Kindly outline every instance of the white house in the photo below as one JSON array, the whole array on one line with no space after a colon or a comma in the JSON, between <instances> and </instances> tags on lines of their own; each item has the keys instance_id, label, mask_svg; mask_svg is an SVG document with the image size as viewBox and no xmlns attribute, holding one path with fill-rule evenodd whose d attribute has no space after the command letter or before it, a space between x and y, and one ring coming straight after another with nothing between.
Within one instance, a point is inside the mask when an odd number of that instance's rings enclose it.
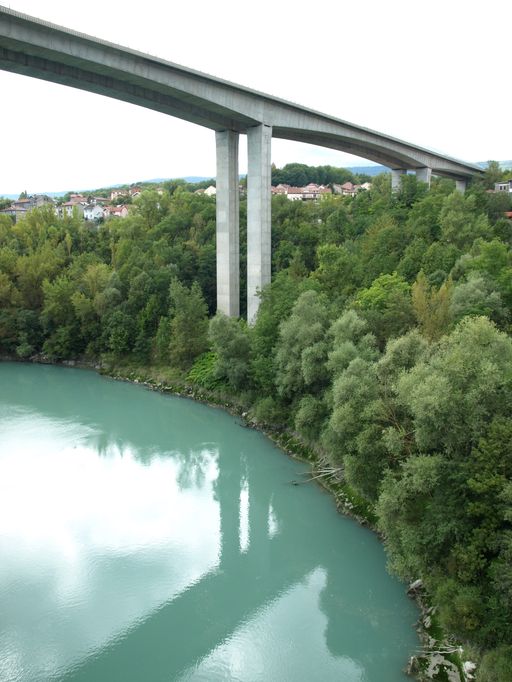
<instances>
[{"instance_id":1,"label":"white house","mask_svg":"<svg viewBox=\"0 0 512 682\"><path fill-rule=\"evenodd\" d=\"M504 181L496 183L495 184L495 191L498 192L507 192L512 193L512 180L506 180L508 181Z\"/></svg>"},{"instance_id":2,"label":"white house","mask_svg":"<svg viewBox=\"0 0 512 682\"><path fill-rule=\"evenodd\" d=\"M333 184L333 189L335 194L340 194L346 196L354 196L361 190L369 190L372 186L370 182L366 182L360 185L348 181L341 185L337 184Z\"/></svg>"},{"instance_id":3,"label":"white house","mask_svg":"<svg viewBox=\"0 0 512 682\"><path fill-rule=\"evenodd\" d=\"M290 186L289 185L280 183L276 187L272 186L271 189L271 193L274 195L287 195L290 188Z\"/></svg>"},{"instance_id":4,"label":"white house","mask_svg":"<svg viewBox=\"0 0 512 682\"><path fill-rule=\"evenodd\" d=\"M318 185L314 183L310 183L302 189L303 195L303 200L316 200L321 198L327 195L332 193L331 189L322 185Z\"/></svg>"},{"instance_id":5,"label":"white house","mask_svg":"<svg viewBox=\"0 0 512 682\"><path fill-rule=\"evenodd\" d=\"M118 189L116 190L112 190L110 196L110 200L113 201L119 197L122 196L129 196L129 194L128 190L124 189Z\"/></svg>"},{"instance_id":6,"label":"white house","mask_svg":"<svg viewBox=\"0 0 512 682\"><path fill-rule=\"evenodd\" d=\"M98 221L104 217L104 209L101 205L97 204L90 204L85 206L83 210L83 216L86 221Z\"/></svg>"},{"instance_id":7,"label":"white house","mask_svg":"<svg viewBox=\"0 0 512 682\"><path fill-rule=\"evenodd\" d=\"M204 194L208 196L211 196L216 195L216 187L214 186L209 186L209 187L205 189Z\"/></svg>"},{"instance_id":8,"label":"white house","mask_svg":"<svg viewBox=\"0 0 512 682\"><path fill-rule=\"evenodd\" d=\"M105 213L105 217L118 217L123 218L127 217L129 211L127 205L122 205L116 206L108 206L104 207Z\"/></svg>"},{"instance_id":9,"label":"white house","mask_svg":"<svg viewBox=\"0 0 512 682\"><path fill-rule=\"evenodd\" d=\"M66 215L69 217L73 217L73 209L76 208L79 216L82 216L84 212L84 204L72 201L70 201L62 204L59 208L59 215L64 216L62 215Z\"/></svg>"},{"instance_id":10,"label":"white house","mask_svg":"<svg viewBox=\"0 0 512 682\"><path fill-rule=\"evenodd\" d=\"M289 187L286 195L288 199L292 201L303 200L304 196L303 193L303 189L298 187Z\"/></svg>"},{"instance_id":11,"label":"white house","mask_svg":"<svg viewBox=\"0 0 512 682\"><path fill-rule=\"evenodd\" d=\"M304 187L294 187L286 185L279 185L272 189L273 194L277 194L286 195L289 200L294 201L305 200L303 201L312 200L317 200L322 198L327 195L332 193L331 189L322 185L318 185L314 183L310 183Z\"/></svg>"}]
</instances>

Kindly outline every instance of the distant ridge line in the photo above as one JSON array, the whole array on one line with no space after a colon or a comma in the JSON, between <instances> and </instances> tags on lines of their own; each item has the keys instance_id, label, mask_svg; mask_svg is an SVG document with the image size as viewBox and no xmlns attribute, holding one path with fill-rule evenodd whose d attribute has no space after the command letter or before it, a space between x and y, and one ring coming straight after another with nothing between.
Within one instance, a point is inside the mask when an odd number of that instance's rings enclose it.
<instances>
[{"instance_id":1,"label":"distant ridge line","mask_svg":"<svg viewBox=\"0 0 512 682\"><path fill-rule=\"evenodd\" d=\"M151 183L155 184L175 180L182 180L188 183L197 183L216 179L211 176L186 176L182 177L162 178L156 178L144 180L140 180L137 182L119 183L108 186L113 189L127 185L142 184ZM373 177L382 173L389 172L390 169L386 166L374 164L375 165L362 166L341 167L355 174L365 174ZM31 194L44 194L53 197L60 197L73 190L67 190L63 191L41 191L31 192ZM512 170L512 160L505 161L497 161L503 170ZM19 194L0 194L0 198L17 199ZM486 168L488 161L480 161L475 164L482 168ZM79 190L84 193L91 193L97 190ZM246 175L240 175L241 179Z\"/></svg>"}]
</instances>

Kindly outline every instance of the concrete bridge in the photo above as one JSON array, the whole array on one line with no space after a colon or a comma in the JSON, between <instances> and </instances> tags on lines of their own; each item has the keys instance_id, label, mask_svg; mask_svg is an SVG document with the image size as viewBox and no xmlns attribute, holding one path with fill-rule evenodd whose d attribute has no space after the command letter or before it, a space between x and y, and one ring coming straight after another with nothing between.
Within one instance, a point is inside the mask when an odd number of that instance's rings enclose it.
<instances>
[{"instance_id":1,"label":"concrete bridge","mask_svg":"<svg viewBox=\"0 0 512 682\"><path fill-rule=\"evenodd\" d=\"M382 164L392 169L392 186L397 188L402 174L413 169L420 180L430 182L431 173L455 179L459 191L464 191L468 179L483 172L479 167L239 85L133 50L43 21L0 6L0 69L86 90L156 110L214 130L216 135L217 163L217 308L228 315L239 316L239 250L238 147L240 134L246 134L248 143L247 270L247 314L249 322L255 319L259 303L257 292L271 281L271 138L275 137L308 143L347 152Z\"/></svg>"}]
</instances>

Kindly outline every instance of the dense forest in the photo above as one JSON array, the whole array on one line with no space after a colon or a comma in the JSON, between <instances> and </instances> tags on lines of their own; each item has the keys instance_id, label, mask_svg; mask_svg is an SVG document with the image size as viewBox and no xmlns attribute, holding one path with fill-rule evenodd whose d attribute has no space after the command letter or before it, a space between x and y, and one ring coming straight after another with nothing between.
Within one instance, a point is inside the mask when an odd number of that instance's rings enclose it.
<instances>
[{"instance_id":1,"label":"dense forest","mask_svg":"<svg viewBox=\"0 0 512 682\"><path fill-rule=\"evenodd\" d=\"M9 216L0 216L0 354L26 359L42 354L53 360L81 358L142 366L169 367L186 381L236 398L253 420L271 430L290 433L315 453L319 467L344 483L382 532L392 570L406 581L421 578L436 608L439 622L479 663L477 680L498 682L512 679L512 292L512 222L504 213L512 209L510 194L488 192L504 174L492 163L481 181L475 182L463 196L449 179L434 179L431 188L405 175L400 192L391 193L389 174L373 178L372 188L353 197L330 196L318 202L292 202L280 195L272 199L273 280L261 294L261 307L254 326L215 313L215 198L190 192L181 184L168 185L163 195L147 190L134 202L129 216L92 227L77 217L58 219L51 208L35 209L14 226ZM245 199L241 200L242 307L245 294Z\"/></svg>"}]
</instances>

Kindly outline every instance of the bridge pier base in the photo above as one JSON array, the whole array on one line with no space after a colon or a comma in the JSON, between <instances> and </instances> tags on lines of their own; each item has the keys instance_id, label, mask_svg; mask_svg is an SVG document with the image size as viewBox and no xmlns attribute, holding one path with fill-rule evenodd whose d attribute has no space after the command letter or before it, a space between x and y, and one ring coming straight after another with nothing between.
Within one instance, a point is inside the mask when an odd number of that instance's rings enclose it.
<instances>
[{"instance_id":1,"label":"bridge pier base","mask_svg":"<svg viewBox=\"0 0 512 682\"><path fill-rule=\"evenodd\" d=\"M391 188L392 192L398 192L401 187L401 182L402 176L407 173L406 169L391 169Z\"/></svg>"},{"instance_id":2,"label":"bridge pier base","mask_svg":"<svg viewBox=\"0 0 512 682\"><path fill-rule=\"evenodd\" d=\"M228 316L238 317L240 302L239 267L239 188L238 157L239 135L235 131L226 130L216 133L216 161L217 165L216 196L216 263L217 285L217 310L222 312Z\"/></svg>"},{"instance_id":3,"label":"bridge pier base","mask_svg":"<svg viewBox=\"0 0 512 682\"><path fill-rule=\"evenodd\" d=\"M257 292L271 281L271 149L272 127L264 124L247 129L248 145L247 206L247 322L254 323L260 302Z\"/></svg>"},{"instance_id":4,"label":"bridge pier base","mask_svg":"<svg viewBox=\"0 0 512 682\"><path fill-rule=\"evenodd\" d=\"M460 192L460 193L464 194L467 186L467 181L465 180L457 180L455 181L456 185L456 191Z\"/></svg>"},{"instance_id":5,"label":"bridge pier base","mask_svg":"<svg viewBox=\"0 0 512 682\"><path fill-rule=\"evenodd\" d=\"M430 188L432 169L428 167L424 167L416 169L416 177L418 181L426 183Z\"/></svg>"}]
</instances>

